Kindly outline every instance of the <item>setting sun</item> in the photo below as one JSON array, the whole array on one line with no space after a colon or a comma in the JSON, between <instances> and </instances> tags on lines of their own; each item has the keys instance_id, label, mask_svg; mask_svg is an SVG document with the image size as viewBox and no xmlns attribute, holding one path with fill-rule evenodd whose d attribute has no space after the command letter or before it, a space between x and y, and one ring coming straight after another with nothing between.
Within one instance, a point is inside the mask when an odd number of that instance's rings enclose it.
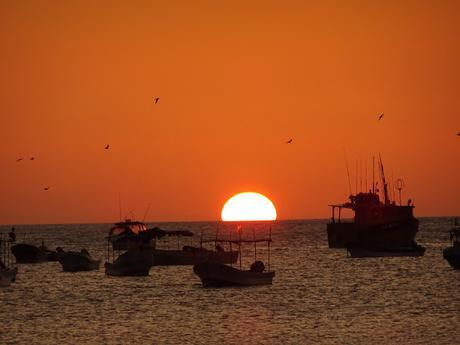
<instances>
[{"instance_id":1,"label":"setting sun","mask_svg":"<svg viewBox=\"0 0 460 345\"><path fill-rule=\"evenodd\" d=\"M223 221L246 221L269 220L276 220L277 215L276 210L272 202L268 198L261 194L252 192L245 192L234 195L226 202L222 210L221 216Z\"/></svg>"}]
</instances>

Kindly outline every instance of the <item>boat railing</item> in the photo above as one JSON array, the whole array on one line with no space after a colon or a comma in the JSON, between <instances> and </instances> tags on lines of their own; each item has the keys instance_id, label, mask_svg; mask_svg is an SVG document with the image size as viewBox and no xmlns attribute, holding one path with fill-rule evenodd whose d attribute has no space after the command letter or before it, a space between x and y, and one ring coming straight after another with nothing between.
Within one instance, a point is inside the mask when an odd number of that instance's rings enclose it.
<instances>
[{"instance_id":1,"label":"boat railing","mask_svg":"<svg viewBox=\"0 0 460 345\"><path fill-rule=\"evenodd\" d=\"M10 267L13 263L11 251L11 246L15 243L11 240L7 234L0 233L0 259L3 264L7 267Z\"/></svg>"},{"instance_id":2,"label":"boat railing","mask_svg":"<svg viewBox=\"0 0 460 345\"><path fill-rule=\"evenodd\" d=\"M233 251L233 245L236 245L238 247L239 257L239 265L242 270L242 244L254 244L254 262L257 261L257 243L267 243L267 254L268 258L267 263L267 269L270 273L270 259L271 257L270 252L270 248L272 240L271 231L271 226L269 229L269 237L265 238L256 238L255 230L253 227L253 239L242 238L242 226L238 225L237 228L238 238L231 238L231 231L229 238L222 238L218 237L218 231L216 231L216 236L214 239L200 240L200 246L206 243L213 243L217 249L218 244L228 244L230 247L230 251Z\"/></svg>"}]
</instances>

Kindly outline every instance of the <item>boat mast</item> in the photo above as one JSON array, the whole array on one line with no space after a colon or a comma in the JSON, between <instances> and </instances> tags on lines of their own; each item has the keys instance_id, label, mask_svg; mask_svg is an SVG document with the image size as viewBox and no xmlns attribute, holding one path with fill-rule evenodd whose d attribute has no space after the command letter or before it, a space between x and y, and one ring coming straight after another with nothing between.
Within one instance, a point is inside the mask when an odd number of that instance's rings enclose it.
<instances>
[{"instance_id":1,"label":"boat mast","mask_svg":"<svg viewBox=\"0 0 460 345\"><path fill-rule=\"evenodd\" d=\"M372 172L372 193L375 194L375 158L373 155L372 160L372 165L373 163Z\"/></svg>"},{"instance_id":2,"label":"boat mast","mask_svg":"<svg viewBox=\"0 0 460 345\"><path fill-rule=\"evenodd\" d=\"M382 162L381 156L379 153L379 160L381 176L382 181L383 185L384 193L384 203L385 205L389 204L388 187L385 179L383 163Z\"/></svg>"}]
</instances>

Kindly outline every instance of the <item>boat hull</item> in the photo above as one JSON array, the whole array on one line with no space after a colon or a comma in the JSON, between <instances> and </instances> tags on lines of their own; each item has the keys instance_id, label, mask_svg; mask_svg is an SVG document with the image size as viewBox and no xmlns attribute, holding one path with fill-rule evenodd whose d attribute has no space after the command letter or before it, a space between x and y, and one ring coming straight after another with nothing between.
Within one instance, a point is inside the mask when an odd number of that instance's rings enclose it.
<instances>
[{"instance_id":1,"label":"boat hull","mask_svg":"<svg viewBox=\"0 0 460 345\"><path fill-rule=\"evenodd\" d=\"M204 287L214 287L237 286L243 286L266 285L272 284L273 277L275 276L275 272L263 272L243 271L230 266L217 263L206 262L194 265L194 272L201 280Z\"/></svg>"},{"instance_id":2,"label":"boat hull","mask_svg":"<svg viewBox=\"0 0 460 345\"><path fill-rule=\"evenodd\" d=\"M419 221L415 218L406 221L394 222L378 225L360 226L355 223L329 223L327 227L328 243L330 248L334 248L359 247L363 248L372 247L406 247L412 244L418 231L418 227Z\"/></svg>"},{"instance_id":3,"label":"boat hull","mask_svg":"<svg viewBox=\"0 0 460 345\"><path fill-rule=\"evenodd\" d=\"M447 248L443 250L443 255L444 259L448 262L451 267L457 270L460 270L460 246L453 246Z\"/></svg>"},{"instance_id":4,"label":"boat hull","mask_svg":"<svg viewBox=\"0 0 460 345\"><path fill-rule=\"evenodd\" d=\"M11 251L13 255L14 255L16 259L16 263L21 263L19 264L28 263L38 263L47 261L47 253L35 246L29 244L21 243L15 245L11 247Z\"/></svg>"},{"instance_id":5,"label":"boat hull","mask_svg":"<svg viewBox=\"0 0 460 345\"><path fill-rule=\"evenodd\" d=\"M181 265L194 265L200 263L209 261L224 264L231 264L236 263L239 253L238 251L220 251L201 250L197 248L197 250L163 250L157 249L153 250L153 260L152 264L156 266Z\"/></svg>"},{"instance_id":6,"label":"boat hull","mask_svg":"<svg viewBox=\"0 0 460 345\"><path fill-rule=\"evenodd\" d=\"M131 249L121 255L112 263L106 262L105 265L105 271L107 275L114 276L148 276L153 261L151 249L150 251L148 248L140 248L136 249Z\"/></svg>"},{"instance_id":7,"label":"boat hull","mask_svg":"<svg viewBox=\"0 0 460 345\"><path fill-rule=\"evenodd\" d=\"M64 272L72 272L85 271L98 270L100 265L100 260L95 260L81 253L77 252L66 252L61 254L60 253L58 260L62 267Z\"/></svg>"},{"instance_id":8,"label":"boat hull","mask_svg":"<svg viewBox=\"0 0 460 345\"><path fill-rule=\"evenodd\" d=\"M411 257L424 256L425 248L417 245L413 247L393 248L365 248L351 247L347 247L347 251L352 258L380 257Z\"/></svg>"}]
</instances>

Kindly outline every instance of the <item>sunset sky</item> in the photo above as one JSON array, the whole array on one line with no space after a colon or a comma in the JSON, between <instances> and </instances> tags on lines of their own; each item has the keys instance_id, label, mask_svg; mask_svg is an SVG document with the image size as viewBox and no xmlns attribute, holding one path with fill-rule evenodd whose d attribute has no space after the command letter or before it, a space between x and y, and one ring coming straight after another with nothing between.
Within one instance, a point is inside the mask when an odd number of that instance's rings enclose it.
<instances>
[{"instance_id":1,"label":"sunset sky","mask_svg":"<svg viewBox=\"0 0 460 345\"><path fill-rule=\"evenodd\" d=\"M120 196L123 214L142 219L150 204L146 220L218 220L225 201L238 192L255 191L266 195L276 206L279 219L330 217L329 203L344 202L349 194L345 160L347 155L354 190L357 162L371 170L372 156L381 153L388 179L404 178L403 199L413 198L416 216L460 214L460 119L460 1L269 1L0 1L0 194L0 224L37 223L106 222L118 221ZM154 105L153 96L161 99Z\"/></svg>"}]
</instances>

